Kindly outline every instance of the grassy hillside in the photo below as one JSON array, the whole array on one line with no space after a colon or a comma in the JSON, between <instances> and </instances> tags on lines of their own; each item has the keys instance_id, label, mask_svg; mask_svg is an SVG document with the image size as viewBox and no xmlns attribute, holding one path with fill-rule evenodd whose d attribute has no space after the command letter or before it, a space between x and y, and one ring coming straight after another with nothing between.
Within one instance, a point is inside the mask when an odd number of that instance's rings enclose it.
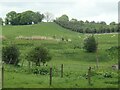
<instances>
[{"instance_id":1,"label":"grassy hillside","mask_svg":"<svg viewBox=\"0 0 120 90\"><path fill-rule=\"evenodd\" d=\"M17 87L22 88L26 87L35 88L44 88L48 87L55 88L61 88L65 87L72 88L74 87L79 88L91 87L89 88L98 87L106 88L109 87L117 87L117 83L116 83L118 78L116 74L117 74L117 71L112 69L111 66L118 63L118 61L119 60L110 58L107 53L106 50L114 46L118 46L118 35L117 33L107 34L96 34L95 37L99 44L98 47L98 56L100 69L97 72L102 74L96 74L92 77L92 81L93 85L91 86L88 85L88 81L85 76L85 75L88 71L88 66L94 67L96 64L96 53L86 53L83 48L83 44L84 38L89 35L87 34L82 34L75 32L70 31L61 27L58 25L54 23L41 23L36 25L18 26L3 26L2 31L2 35L3 35L5 39L3 41L3 46L5 46L8 44L15 43L19 48L21 53L20 58L20 63L18 64L24 63L23 67L17 68L9 65L5 65L5 78L4 87ZM53 82L52 86L49 86L49 75L35 75L30 73L30 74L21 71L22 69L26 69L28 64L28 63L25 57L26 53L27 53L34 47L39 45L41 45L49 49L52 56L52 60L46 64L48 64L48 65L56 68L60 71L60 65L64 63L64 78L60 78L60 72L57 75L53 76ZM21 36L24 37L43 36L47 38L54 38L52 39L41 40L31 39L18 39L16 38ZM112 78L108 78L104 77L105 72L112 73ZM62 38L66 39L70 39L72 41L62 41Z\"/></svg>"},{"instance_id":2,"label":"grassy hillside","mask_svg":"<svg viewBox=\"0 0 120 90\"><path fill-rule=\"evenodd\" d=\"M25 26L27 25L23 26L24 25L20 26L3 26L3 35L4 35L9 39L14 39L16 37L21 35L26 36L39 36L37 35L46 36L51 36L56 35L61 37L64 36L72 36L70 37L77 35L77 33L74 33L65 29L54 23L39 23L41 24L33 25L29 25Z\"/></svg>"}]
</instances>

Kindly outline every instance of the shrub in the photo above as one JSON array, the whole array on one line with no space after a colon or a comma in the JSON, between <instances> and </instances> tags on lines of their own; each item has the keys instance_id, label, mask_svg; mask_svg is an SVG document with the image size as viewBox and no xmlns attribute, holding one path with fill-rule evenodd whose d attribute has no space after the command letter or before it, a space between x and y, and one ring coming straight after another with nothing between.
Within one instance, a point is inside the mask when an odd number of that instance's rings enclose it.
<instances>
[{"instance_id":1,"label":"shrub","mask_svg":"<svg viewBox=\"0 0 120 90\"><path fill-rule=\"evenodd\" d=\"M109 72L105 72L103 76L106 78L112 78L112 74Z\"/></svg>"},{"instance_id":2,"label":"shrub","mask_svg":"<svg viewBox=\"0 0 120 90\"><path fill-rule=\"evenodd\" d=\"M19 53L20 55L19 50L16 46L17 45L11 45L9 46L3 47L2 52L2 58L4 62L8 64L12 64L17 65L19 62Z\"/></svg>"},{"instance_id":3,"label":"shrub","mask_svg":"<svg viewBox=\"0 0 120 90\"><path fill-rule=\"evenodd\" d=\"M109 55L110 59L117 60L118 60L118 59L120 55L119 56L120 46L112 46L112 47L106 50L108 54L108 57Z\"/></svg>"},{"instance_id":4,"label":"shrub","mask_svg":"<svg viewBox=\"0 0 120 90\"><path fill-rule=\"evenodd\" d=\"M44 75L49 74L49 67L39 67L37 66L31 69L32 73L37 74Z\"/></svg>"},{"instance_id":5,"label":"shrub","mask_svg":"<svg viewBox=\"0 0 120 90\"><path fill-rule=\"evenodd\" d=\"M95 39L94 35L90 36L88 36L84 41L84 49L88 52L96 52L97 48L97 43Z\"/></svg>"},{"instance_id":6,"label":"shrub","mask_svg":"<svg viewBox=\"0 0 120 90\"><path fill-rule=\"evenodd\" d=\"M40 65L42 61L43 65L48 61L52 59L52 58L49 52L46 48L39 46L37 47L36 47L28 53L27 58L29 60L35 63L37 65L35 66L40 66Z\"/></svg>"}]
</instances>

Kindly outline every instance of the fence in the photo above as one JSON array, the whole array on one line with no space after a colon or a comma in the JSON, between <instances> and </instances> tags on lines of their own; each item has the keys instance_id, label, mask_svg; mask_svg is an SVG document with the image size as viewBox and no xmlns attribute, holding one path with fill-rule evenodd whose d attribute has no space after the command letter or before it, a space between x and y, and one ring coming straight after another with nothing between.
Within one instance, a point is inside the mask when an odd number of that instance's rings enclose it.
<instances>
[{"instance_id":1,"label":"fence","mask_svg":"<svg viewBox=\"0 0 120 90\"><path fill-rule=\"evenodd\" d=\"M94 65L90 64L92 65L86 64L77 66L79 65L77 64L68 64L70 65L66 64L61 64L57 65L53 65L52 67L52 64L49 70L50 71L49 74L49 84L50 86L55 83L52 82L54 82L53 77L58 77L63 78L67 77L68 74L70 78L71 77L77 77L74 75L79 75L85 73L83 74L87 74L86 77L87 75L87 79L86 79L89 85L91 85L92 77L91 73L92 75L92 70L95 69L97 69L95 65L93 64ZM104 70L108 69L106 70L110 69L111 71L112 67L109 67L109 64L108 66L104 65L99 65L99 69ZM4 72L3 74L3 79L4 77ZM1 68L3 69L5 68ZM5 70L1 70L3 71Z\"/></svg>"},{"instance_id":2,"label":"fence","mask_svg":"<svg viewBox=\"0 0 120 90\"><path fill-rule=\"evenodd\" d=\"M81 73L82 72L86 73L86 77L87 79L85 80L88 80L88 84L91 85L92 85L92 70L98 69L105 70L107 68L111 69L109 68L111 67L100 65L99 67L95 66L97 67L93 66L91 66L91 67L87 65L82 65L81 68L77 68L77 65L75 69L75 67L73 68L69 67L71 66L66 66L63 64L62 63L60 67L59 65L59 69L56 74L58 77L64 78L65 73L68 71L68 68L70 73L69 74L73 71L71 70L75 71L72 73L75 74L74 72L78 73L79 76ZM53 74L55 72L51 71L54 69L50 68L50 85L52 85L52 80L53 82L52 77L54 77ZM79 65L79 67L80 67L80 66ZM58 67L57 66L57 68L58 68ZM65 71L65 72L64 73L64 71Z\"/></svg>"}]
</instances>

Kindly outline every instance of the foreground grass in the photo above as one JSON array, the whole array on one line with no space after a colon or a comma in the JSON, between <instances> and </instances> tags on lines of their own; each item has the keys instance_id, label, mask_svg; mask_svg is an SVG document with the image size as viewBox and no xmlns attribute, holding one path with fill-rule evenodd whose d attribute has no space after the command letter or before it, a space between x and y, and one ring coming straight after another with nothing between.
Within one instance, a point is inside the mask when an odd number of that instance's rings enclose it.
<instances>
[{"instance_id":1,"label":"foreground grass","mask_svg":"<svg viewBox=\"0 0 120 90\"><path fill-rule=\"evenodd\" d=\"M5 71L4 87L5 86L7 88L111 88L109 87L113 88L117 88L118 86L117 81L118 83L117 71L108 71L114 73L116 73L116 75L111 78L104 77L102 73L102 75L98 75L92 76L92 85L89 85L88 82L88 78L87 80L85 75L87 72L87 66L88 68L87 64L86 66L81 65L80 67L80 65L76 63L77 64L69 65L65 64L64 69L64 77L62 78L60 77L60 73L57 74L59 75L53 76L52 84L50 87L49 82L49 75L38 75L26 73L12 72ZM103 70L103 67L100 71L100 72L105 71L103 72L109 72L107 71L108 70L111 70L109 69L106 70L105 68L105 66ZM56 68L60 68L60 64L59 66ZM106 68L108 68L108 67L107 65Z\"/></svg>"}]
</instances>

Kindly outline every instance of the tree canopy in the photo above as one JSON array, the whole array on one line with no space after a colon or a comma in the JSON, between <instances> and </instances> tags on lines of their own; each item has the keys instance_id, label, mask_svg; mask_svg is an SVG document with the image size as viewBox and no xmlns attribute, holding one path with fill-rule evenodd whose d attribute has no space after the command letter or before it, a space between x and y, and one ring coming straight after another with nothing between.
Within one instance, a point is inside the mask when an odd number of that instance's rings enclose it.
<instances>
[{"instance_id":1,"label":"tree canopy","mask_svg":"<svg viewBox=\"0 0 120 90\"><path fill-rule=\"evenodd\" d=\"M57 18L57 20L62 21L69 21L69 17L68 16L64 14L65 15L60 16L62 17Z\"/></svg>"},{"instance_id":2,"label":"tree canopy","mask_svg":"<svg viewBox=\"0 0 120 90\"><path fill-rule=\"evenodd\" d=\"M41 63L43 63L43 65L47 62L52 59L52 58L48 50L45 48L41 46L38 46L34 48L28 53L27 58L28 60L33 62L37 65L35 66L40 66Z\"/></svg>"},{"instance_id":3,"label":"tree canopy","mask_svg":"<svg viewBox=\"0 0 120 90\"><path fill-rule=\"evenodd\" d=\"M44 15L39 13L40 12L34 12L29 10L21 13L18 13L14 11L12 11L6 14L5 22L6 26L7 24L16 25L29 25L33 23L36 24L40 22L41 22L44 17Z\"/></svg>"},{"instance_id":4,"label":"tree canopy","mask_svg":"<svg viewBox=\"0 0 120 90\"><path fill-rule=\"evenodd\" d=\"M20 53L18 47L17 46L12 44L12 45L7 46L2 48L2 57L3 61L7 64L18 65L19 61L20 61L19 57Z\"/></svg>"}]
</instances>

